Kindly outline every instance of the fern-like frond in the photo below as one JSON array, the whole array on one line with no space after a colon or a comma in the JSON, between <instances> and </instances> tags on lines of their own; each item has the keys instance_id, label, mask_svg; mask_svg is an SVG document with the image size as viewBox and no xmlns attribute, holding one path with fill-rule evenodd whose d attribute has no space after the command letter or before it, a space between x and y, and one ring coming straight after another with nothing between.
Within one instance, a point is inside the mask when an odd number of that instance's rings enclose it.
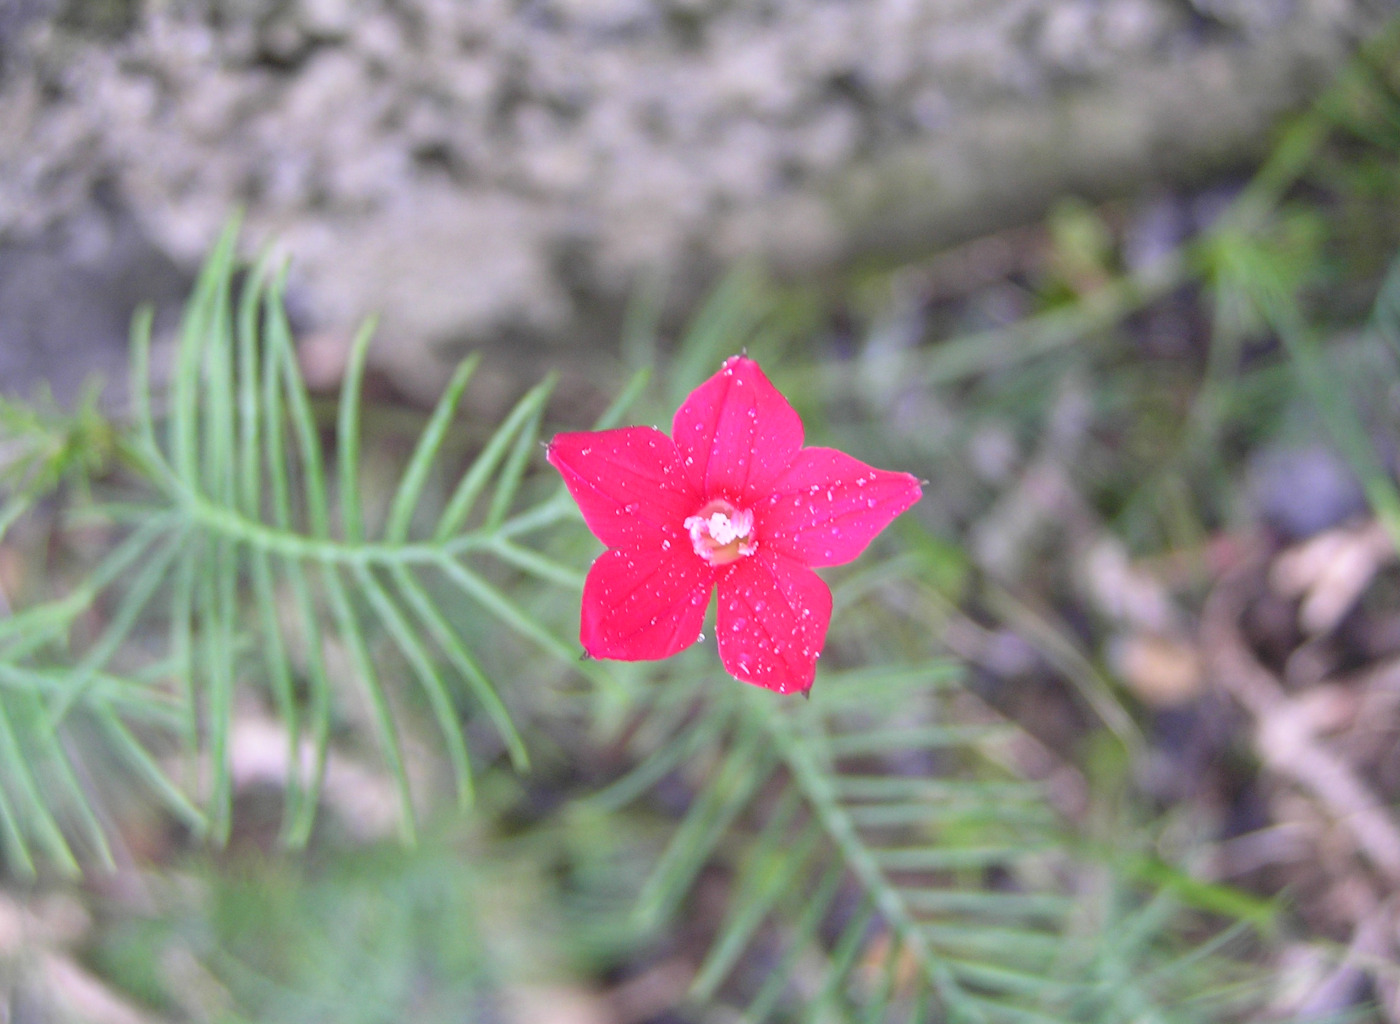
<instances>
[{"instance_id":1,"label":"fern-like frond","mask_svg":"<svg viewBox=\"0 0 1400 1024\"><path fill-rule=\"evenodd\" d=\"M111 430L110 445L139 476L138 495L88 513L124 535L95 570L73 588L0 620L0 689L15 696L0 707L0 822L12 862L34 869L35 854L74 871L79 861L66 836L108 860L103 832L63 729L90 729L187 824L218 842L228 837L233 797L232 726L240 693L260 693L286 729L284 839L303 844L314 822L335 723L357 708L371 727L400 798L400 833L414 838L414 799L404 733L418 717L434 724L462 807L472 802L474 766L464 721L478 715L490 723L515 766L528 764L528 752L503 695L442 599L467 605L551 652L574 660L574 652L506 594L502 573L577 584L578 572L526 544L534 534L574 514L561 489L525 508L519 501L553 379L528 390L483 446L439 509L424 501L430 482L451 473L444 451L477 360L469 358L456 370L402 470L382 523L369 521L362 498L360 394L371 336L369 325L355 337L333 425L319 422L300 370L282 299L284 275L259 266L237 288L236 227L229 227L207 262L186 311L163 394L153 382L150 315L137 316L132 334L132 425ZM0 530L24 516L40 484L51 484L106 438L89 419L72 420L64 433L16 406L2 408L0 428L25 444L8 464L9 496L0 509ZM186 767L178 779L167 774L175 750ZM52 762L53 771L30 773L23 766Z\"/></svg>"},{"instance_id":2,"label":"fern-like frond","mask_svg":"<svg viewBox=\"0 0 1400 1024\"><path fill-rule=\"evenodd\" d=\"M776 700L767 692L680 675L645 696L645 712L627 727L639 766L589 801L610 809L642 795L663 777L695 779L695 795L640 894L638 913L645 928L676 919L703 868L730 870L725 916L690 989L697 1006L728 1001L749 1021L1226 1021L1259 992L1237 960L1205 953L1192 961L1189 943L1174 944L1186 911L1170 885L1153 886L1123 874L1126 850L1100 857L1075 842L1051 810L1043 786L1019 776L1015 766L1026 737L966 692L956 663L932 660L821 673L810 702ZM1109 892L1080 892L1076 879L1104 876Z\"/></svg>"}]
</instances>

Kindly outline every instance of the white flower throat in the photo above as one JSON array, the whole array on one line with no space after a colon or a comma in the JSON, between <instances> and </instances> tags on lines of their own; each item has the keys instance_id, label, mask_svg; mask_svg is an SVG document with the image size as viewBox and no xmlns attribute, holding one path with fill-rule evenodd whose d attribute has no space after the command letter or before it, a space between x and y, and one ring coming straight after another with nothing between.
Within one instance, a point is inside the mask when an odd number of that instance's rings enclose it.
<instances>
[{"instance_id":1,"label":"white flower throat","mask_svg":"<svg viewBox=\"0 0 1400 1024\"><path fill-rule=\"evenodd\" d=\"M709 503L697 514L685 518L684 526L690 535L695 552L712 565L726 565L751 554L757 549L757 542L753 535L754 519L751 511L737 508L727 501L717 500Z\"/></svg>"}]
</instances>

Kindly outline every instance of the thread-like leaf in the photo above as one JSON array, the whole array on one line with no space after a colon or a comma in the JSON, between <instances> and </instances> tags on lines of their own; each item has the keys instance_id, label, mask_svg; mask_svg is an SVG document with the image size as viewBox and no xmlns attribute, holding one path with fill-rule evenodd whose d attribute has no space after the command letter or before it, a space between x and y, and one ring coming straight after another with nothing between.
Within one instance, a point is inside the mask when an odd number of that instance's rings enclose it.
<instances>
[{"instance_id":1,"label":"thread-like leaf","mask_svg":"<svg viewBox=\"0 0 1400 1024\"><path fill-rule=\"evenodd\" d=\"M4 769L4 776L16 791L15 825L33 835L49 860L66 875L75 876L80 872L79 866L48 803L31 769L29 752L22 750L8 711L4 705L0 705L0 764Z\"/></svg>"},{"instance_id":2,"label":"thread-like leaf","mask_svg":"<svg viewBox=\"0 0 1400 1024\"><path fill-rule=\"evenodd\" d=\"M232 799L231 754L230 742L234 713L235 670L233 660L237 630L234 588L238 579L233 546L227 539L217 538L214 542L209 574L200 580L195 590L204 618L202 669L207 695L208 762L210 767L209 821L211 838L220 845L227 841L231 824Z\"/></svg>"},{"instance_id":3,"label":"thread-like leaf","mask_svg":"<svg viewBox=\"0 0 1400 1024\"><path fill-rule=\"evenodd\" d=\"M27 608L0 620L0 647L8 642L25 645L30 651L35 641L42 645L57 630L65 629L80 614L113 582L127 572L177 520L172 514L157 514L150 517L110 552L87 578L64 597ZM11 647L3 653L13 658L18 656Z\"/></svg>"},{"instance_id":4,"label":"thread-like leaf","mask_svg":"<svg viewBox=\"0 0 1400 1024\"><path fill-rule=\"evenodd\" d=\"M756 266L749 264L739 266L729 272L706 300L694 318L679 347L680 353L669 373L670 385L669 406L678 407L692 388L715 371L724 358L743 347L760 321L771 312L771 299L765 294Z\"/></svg>"},{"instance_id":5,"label":"thread-like leaf","mask_svg":"<svg viewBox=\"0 0 1400 1024\"><path fill-rule=\"evenodd\" d=\"M636 768L607 787L592 794L587 800L588 804L606 811L615 812L639 797L677 767L703 749L709 749L729 725L732 719L720 709L714 709L700 717L690 728L683 730L642 761Z\"/></svg>"},{"instance_id":6,"label":"thread-like leaf","mask_svg":"<svg viewBox=\"0 0 1400 1024\"><path fill-rule=\"evenodd\" d=\"M75 773L70 750L66 748L57 730L49 728L44 716L36 714L29 717L33 730L32 734L41 751L50 778L55 781L61 793L62 807L67 816L76 818L81 837L96 856L99 864L105 870L112 871L116 869L116 862L102 824L93 808L89 793Z\"/></svg>"},{"instance_id":7,"label":"thread-like leaf","mask_svg":"<svg viewBox=\"0 0 1400 1024\"><path fill-rule=\"evenodd\" d=\"M420 584L406 568L396 565L392 570L395 582L417 616L427 627L432 637L466 681L504 741L516 770L525 770L529 764L528 753L524 742L494 687L475 658L435 606Z\"/></svg>"},{"instance_id":8,"label":"thread-like leaf","mask_svg":"<svg viewBox=\"0 0 1400 1024\"><path fill-rule=\"evenodd\" d=\"M363 323L352 341L340 395L337 422L337 456L340 508L343 535L346 541L354 543L365 538L360 496L360 423L363 383L369 345L375 329L375 322L372 318Z\"/></svg>"},{"instance_id":9,"label":"thread-like leaf","mask_svg":"<svg viewBox=\"0 0 1400 1024\"><path fill-rule=\"evenodd\" d=\"M282 564L294 602L307 659L308 710L307 715L314 760L310 778L304 784L305 798L289 829L289 841L295 848L304 845L309 839L325 774L330 737L332 686L327 669L321 642L321 632L309 578L299 562L289 560ZM291 763L300 771L299 748L298 758Z\"/></svg>"},{"instance_id":10,"label":"thread-like leaf","mask_svg":"<svg viewBox=\"0 0 1400 1024\"><path fill-rule=\"evenodd\" d=\"M170 730L184 727L182 708L142 683L101 672L93 673L81 706L96 702L115 708L126 718ZM0 660L0 687L13 691L36 694L48 698L66 695L70 690L71 669L55 667L35 668Z\"/></svg>"},{"instance_id":11,"label":"thread-like leaf","mask_svg":"<svg viewBox=\"0 0 1400 1024\"><path fill-rule=\"evenodd\" d=\"M233 247L231 242L227 254L228 264L211 284L206 322L201 325L204 333L198 366L200 374L196 391L200 417L196 445L205 493L222 507L230 507L236 502L236 457L238 432L235 404L237 380L234 365L234 346L231 304Z\"/></svg>"},{"instance_id":12,"label":"thread-like leaf","mask_svg":"<svg viewBox=\"0 0 1400 1024\"><path fill-rule=\"evenodd\" d=\"M105 666L129 635L158 588L165 580L167 570L180 552L179 535L172 539L166 540L149 560L138 569L116 612L104 631L73 670L68 690L50 709L51 725L56 726L85 693L93 674Z\"/></svg>"},{"instance_id":13,"label":"thread-like leaf","mask_svg":"<svg viewBox=\"0 0 1400 1024\"><path fill-rule=\"evenodd\" d=\"M273 279L269 289L269 300L266 305L265 337L268 345L267 359L280 374L286 411L290 418L293 437L300 457L306 511L310 535L319 539L329 537L329 517L324 460L306 386L298 367L292 333L282 301L285 271ZM272 411L281 411L281 400L272 404Z\"/></svg>"},{"instance_id":14,"label":"thread-like leaf","mask_svg":"<svg viewBox=\"0 0 1400 1024\"><path fill-rule=\"evenodd\" d=\"M643 368L636 371L615 398L594 423L592 429L597 430L611 429L619 424L628 411L641 395L650 381L651 375L649 369Z\"/></svg>"},{"instance_id":15,"label":"thread-like leaf","mask_svg":"<svg viewBox=\"0 0 1400 1024\"><path fill-rule=\"evenodd\" d=\"M474 353L457 367L421 434L390 504L383 536L387 543L399 543L407 539L413 516L434 463L439 457L443 443L466 388L479 363L479 353Z\"/></svg>"},{"instance_id":16,"label":"thread-like leaf","mask_svg":"<svg viewBox=\"0 0 1400 1024\"><path fill-rule=\"evenodd\" d=\"M540 425L540 413L536 412L524 424L515 439L498 477L483 529L487 532L494 531L505 519L514 501L530 457L534 449Z\"/></svg>"},{"instance_id":17,"label":"thread-like leaf","mask_svg":"<svg viewBox=\"0 0 1400 1024\"><path fill-rule=\"evenodd\" d=\"M669 915L703 866L706 858L738 814L744 809L771 767L771 752L763 748L761 731L748 721L742 721L721 767L715 771L694 801L638 898L637 913L639 920L653 924Z\"/></svg>"},{"instance_id":18,"label":"thread-like leaf","mask_svg":"<svg viewBox=\"0 0 1400 1024\"><path fill-rule=\"evenodd\" d=\"M245 279L239 301L236 324L236 365L238 432L237 468L238 472L238 508L246 517L255 518L260 514L262 498L262 452L261 448L262 414L259 399L261 383L260 344L258 321L263 295L263 283L267 265L259 264Z\"/></svg>"},{"instance_id":19,"label":"thread-like leaf","mask_svg":"<svg viewBox=\"0 0 1400 1024\"><path fill-rule=\"evenodd\" d=\"M782 957L748 1006L748 1015L755 1021L766 1020L773 1011L801 956L807 953L816 939L819 928L829 912L838 892L845 873L844 866L839 859L832 858L819 875L810 894L803 894L801 906L792 927L786 935L787 946Z\"/></svg>"},{"instance_id":20,"label":"thread-like leaf","mask_svg":"<svg viewBox=\"0 0 1400 1024\"><path fill-rule=\"evenodd\" d=\"M474 796L470 762L458 715L451 698L428 653L402 613L371 572L362 566L356 568L355 575L361 590L408 662L428 698L429 704L445 740L461 807L470 806Z\"/></svg>"},{"instance_id":21,"label":"thread-like leaf","mask_svg":"<svg viewBox=\"0 0 1400 1024\"><path fill-rule=\"evenodd\" d=\"M97 706L95 718L115 751L176 817L198 835L203 835L207 828L207 818L168 778L156 763L145 747L110 708Z\"/></svg>"},{"instance_id":22,"label":"thread-like leaf","mask_svg":"<svg viewBox=\"0 0 1400 1024\"><path fill-rule=\"evenodd\" d=\"M181 327L172 382L172 396L168 426L169 446L176 475L191 492L199 492L204 478L201 465L200 429L202 415L200 397L203 390L206 348L219 326L213 319L219 292L225 289L231 275L238 224L232 221L224 231L200 274L193 297L187 306ZM218 381L218 386L227 388L228 378Z\"/></svg>"},{"instance_id":23,"label":"thread-like leaf","mask_svg":"<svg viewBox=\"0 0 1400 1024\"><path fill-rule=\"evenodd\" d=\"M436 564L445 577L463 593L478 602L503 623L544 650L566 662L576 661L579 672L600 683L611 684L610 679L586 661L580 661L576 651L520 608L497 588L477 574L454 560L444 559Z\"/></svg>"},{"instance_id":24,"label":"thread-like leaf","mask_svg":"<svg viewBox=\"0 0 1400 1024\"><path fill-rule=\"evenodd\" d=\"M550 377L527 392L519 401L492 435L462 479L449 500L432 534L433 542L442 543L461 530L469 518L477 500L520 432L540 410L554 386L556 378Z\"/></svg>"},{"instance_id":25,"label":"thread-like leaf","mask_svg":"<svg viewBox=\"0 0 1400 1024\"><path fill-rule=\"evenodd\" d=\"M408 777L394 718L366 643L361 626L354 613L348 591L335 569L327 567L320 573L339 639L345 647L367 698L386 764L398 792L400 807L399 825L401 838L407 843L416 843L416 819L412 804Z\"/></svg>"},{"instance_id":26,"label":"thread-like leaf","mask_svg":"<svg viewBox=\"0 0 1400 1024\"><path fill-rule=\"evenodd\" d=\"M782 804L775 810L747 856L746 863L731 892L729 912L691 987L691 997L702 1000L711 998L716 987L733 968L756 931L784 894L805 877L809 858L815 853L821 832L815 827L807 828L795 843L787 834L800 806L795 793L789 791Z\"/></svg>"},{"instance_id":27,"label":"thread-like leaf","mask_svg":"<svg viewBox=\"0 0 1400 1024\"><path fill-rule=\"evenodd\" d=\"M866 900L846 926L834 948L824 975L823 986L807 1005L807 1010L802 1019L808 1023L820 1020L819 1016L838 995L845 984L854 963L866 944L869 930L876 917L874 904Z\"/></svg>"},{"instance_id":28,"label":"thread-like leaf","mask_svg":"<svg viewBox=\"0 0 1400 1024\"><path fill-rule=\"evenodd\" d=\"M562 564L533 550L504 539L495 538L489 544L486 549L500 557L502 561L535 577L543 582L555 584L571 591L581 589L586 574L576 569Z\"/></svg>"},{"instance_id":29,"label":"thread-like leaf","mask_svg":"<svg viewBox=\"0 0 1400 1024\"><path fill-rule=\"evenodd\" d=\"M284 725L288 736L286 791L282 838L290 843L293 833L293 825L304 813L301 806L303 799L301 760L301 721L294 689L293 673L282 619L278 612L278 595L271 561L266 552L253 552L251 559L253 599L258 611L261 634L261 648L269 686L277 712Z\"/></svg>"}]
</instances>

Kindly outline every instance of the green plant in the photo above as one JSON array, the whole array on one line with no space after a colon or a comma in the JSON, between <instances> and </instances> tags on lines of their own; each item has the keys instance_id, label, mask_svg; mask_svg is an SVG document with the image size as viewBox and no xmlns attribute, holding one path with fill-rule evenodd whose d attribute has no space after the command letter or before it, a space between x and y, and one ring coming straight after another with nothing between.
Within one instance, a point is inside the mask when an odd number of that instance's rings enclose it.
<instances>
[{"instance_id":1,"label":"green plant","mask_svg":"<svg viewBox=\"0 0 1400 1024\"><path fill-rule=\"evenodd\" d=\"M44 861L74 874L85 859L112 866L96 762L110 758L205 842L226 842L234 820L233 730L241 694L253 694L275 712L285 732L281 841L296 849L311 837L334 744L358 741L346 710L359 695L399 802L399 835L412 844L434 787L413 779L402 738L432 721L461 809L471 808L478 774L465 738L474 720L488 721L514 771L529 771L533 734L519 723L558 720L560 691L539 684L551 674L588 697L563 717L598 735L622 733L631 770L577 805L582 816L615 817L668 778L694 793L636 896L633 935L655 934L677 918L706 867L733 873L724 915L690 991L694 1013L729 1002L751 1019L1121 1020L1125 1007L1160 1020L1226 1020L1240 990L1202 990L1202 978L1243 970L1238 961L1179 947L1180 885L1145 884L1143 875L1077 846L1018 763L1019 728L982 706L927 640L941 600L926 580L947 576L934 546L893 555L838 575L832 652L811 703L786 701L719 677L712 658L694 651L654 670L581 662L545 595L577 593L584 540L571 503L531 471L549 380L527 392L450 488L443 480L444 443L476 361L460 366L423 429L381 516L368 512L358 471L367 329L356 338L327 449L297 367L276 276L257 269L235 293L232 228L211 256L184 321L162 417L151 382L149 317L139 318L133 336L134 414L130 426L96 425L92 412L34 433L4 509L10 523L66 476L122 465L112 500L75 503L74 515L109 532L111 549L71 585L0 620L0 812L10 870L34 873ZM483 614L523 638L551 660L489 679L478 642ZM872 615L904 640L883 665L848 661ZM207 951L208 966L238 992L248 964L221 945ZM1087 864L1106 874L1100 896L1074 892ZM762 305L728 317L757 331L773 317ZM601 420L614 423L641 388L640 377ZM765 972L745 969L755 950L768 950ZM493 798L479 814L501 814L510 804ZM1138 938L1104 943L1108 929ZM12 411L10 424L38 423Z\"/></svg>"},{"instance_id":2,"label":"green plant","mask_svg":"<svg viewBox=\"0 0 1400 1024\"><path fill-rule=\"evenodd\" d=\"M86 545L41 583L26 583L0 628L0 827L11 877L114 868L113 795L156 803L208 850L238 837L235 727L249 700L280 726L280 857L258 887L202 863L217 912L177 927L122 924L100 941L93 959L153 1004L174 997L149 964L181 940L239 1011L258 1019L326 1019L350 984L373 994L371 1018L399 1016L426 984L452 997L432 1010L450 1020L462 1001L499 991L520 967L494 940L512 929L544 929L593 974L706 910L706 876L725 880L688 982L685 1011L697 1020L1238 1021L1265 1005L1275 906L1191 875L1129 799L1101 835L1051 809L1043 745L988 703L934 639L967 576L966 557L923 525L907 524L856 567L831 574L838 614L812 701L784 700L725 679L705 649L653 667L581 661L572 638L584 562L595 550L566 495L535 457L553 380L532 387L458 466L454 436L476 359L457 368L387 495L374 494L361 465L368 327L358 335L333 415L320 416L299 372L277 273L261 265L239 280L232 227L215 248L188 308L164 390L153 382L150 316L135 323L130 421L106 419L93 399L72 414L0 402L0 543L32 545L35 520ZM1323 220L1283 198L1321 163L1340 114L1330 108L1295 131L1217 229L1147 270L1119 276L1016 326L844 365L777 365L819 432L831 397L884 406L911 384L1039 431L1058 380L1072 372L1100 374L1125 395L1104 405L1141 408L1108 340L1128 316L1192 282L1208 284L1214 331L1202 385L1170 455L1124 486L1119 522L1134 541L1149 536L1241 411L1287 378L1280 361L1236 373L1244 340L1275 334L1392 528L1400 509L1365 422L1341 401L1322 368L1316 312L1308 305L1337 247ZM727 279L697 319L662 380L672 404L728 353L779 353L816 303L778 294L747 268ZM1008 589L984 588L989 612L1039 643L1092 713L1099 774L1121 780L1140 740L1132 712L1092 657ZM414 853L316 842L330 764L371 744L397 802L397 831ZM643 293L622 347L633 366L663 363L650 338L656 294ZM1400 270L1391 267L1364 339L1398 344ZM1344 174L1351 195L1391 195L1393 168L1372 162ZM1106 783L1063 759L1053 766L1101 810ZM595 425L613 425L646 396L646 374L638 374ZM1362 124L1371 145L1394 146L1385 106ZM563 801L540 811L528 798L532 778L546 778ZM492 895L507 888L531 909L492 917ZM850 434L863 446L883 442L859 414ZM947 437L910 445L934 466ZM576 765L606 747L608 767ZM1108 266L1095 235L1092 268Z\"/></svg>"}]
</instances>

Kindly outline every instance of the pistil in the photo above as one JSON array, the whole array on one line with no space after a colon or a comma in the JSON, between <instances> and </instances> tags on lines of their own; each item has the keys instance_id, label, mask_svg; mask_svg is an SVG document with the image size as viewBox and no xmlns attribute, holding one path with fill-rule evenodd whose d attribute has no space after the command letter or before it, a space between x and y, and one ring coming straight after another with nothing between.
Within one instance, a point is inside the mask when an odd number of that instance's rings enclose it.
<instances>
[{"instance_id":1,"label":"pistil","mask_svg":"<svg viewBox=\"0 0 1400 1024\"><path fill-rule=\"evenodd\" d=\"M750 510L736 508L730 503L721 499L710 502L696 514L684 519L684 526L690 535L695 552L712 565L718 566L728 564L753 553L757 548L757 542L753 535L754 519Z\"/></svg>"}]
</instances>

